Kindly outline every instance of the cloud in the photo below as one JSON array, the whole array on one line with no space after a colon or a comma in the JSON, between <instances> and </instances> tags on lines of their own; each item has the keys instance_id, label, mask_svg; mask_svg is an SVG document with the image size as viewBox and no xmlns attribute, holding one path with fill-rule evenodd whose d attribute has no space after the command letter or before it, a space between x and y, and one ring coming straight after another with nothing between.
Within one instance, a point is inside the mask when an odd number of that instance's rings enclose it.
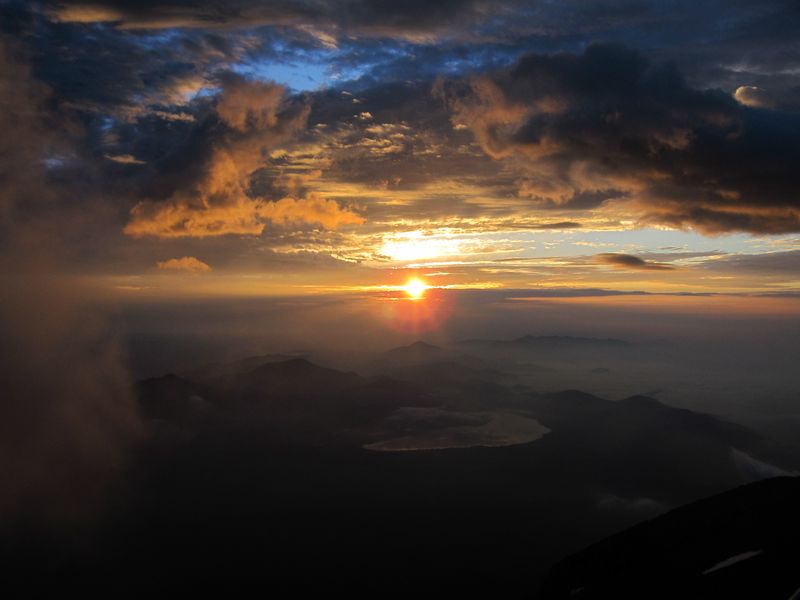
<instances>
[{"instance_id":1,"label":"cloud","mask_svg":"<svg viewBox=\"0 0 800 600\"><path fill-rule=\"evenodd\" d=\"M287 142L305 127L309 111L308 105L301 99L288 98L285 87L272 83L250 81L228 75L223 81L223 90L216 103L215 113L223 129L211 125L209 137L204 141L208 147L207 156L199 156L199 164L187 164L184 172L185 178L177 177L176 188L165 200L146 200L138 202L131 211L131 219L124 228L124 234L138 238L149 236L167 238L236 235L260 235L268 222L282 226L317 225L328 228L361 223L365 220L350 209L312 193L307 193L301 197L286 195L273 199L259 195L255 176L270 164L270 151ZM275 177L275 192L298 195L303 179L320 177L321 171Z\"/></svg>"},{"instance_id":2,"label":"cloud","mask_svg":"<svg viewBox=\"0 0 800 600\"><path fill-rule=\"evenodd\" d=\"M287 224L302 222L321 225L329 229L334 229L342 225L349 225L360 224L364 222L364 218L349 210L341 208L335 201L322 198L315 194L311 193L303 198L286 198L273 202L267 203L262 209L263 214L272 222Z\"/></svg>"},{"instance_id":3,"label":"cloud","mask_svg":"<svg viewBox=\"0 0 800 600\"><path fill-rule=\"evenodd\" d=\"M756 272L764 275L773 274L793 274L800 273L800 250L791 250L789 251L776 251L759 254L734 254L721 257L717 259L703 263L701 268L742 273L747 272Z\"/></svg>"},{"instance_id":4,"label":"cloud","mask_svg":"<svg viewBox=\"0 0 800 600\"><path fill-rule=\"evenodd\" d=\"M520 180L520 193L544 207L591 208L611 202L625 202L643 224L663 224L680 228L691 227L710 234L737 231L772 233L800 231L800 197L797 193L795 159L800 151L800 115L792 113L755 111L718 90L696 90L689 86L674 66L652 64L637 51L614 45L591 45L582 54L526 55L510 68L464 79L440 79L433 89L451 111L453 125L468 125L484 152L498 160L521 162L527 170Z\"/></svg>"},{"instance_id":5,"label":"cloud","mask_svg":"<svg viewBox=\"0 0 800 600\"><path fill-rule=\"evenodd\" d=\"M740 103L744 105L759 108L770 108L775 105L769 94L763 89L756 86L739 86L734 93L734 98Z\"/></svg>"},{"instance_id":6,"label":"cloud","mask_svg":"<svg viewBox=\"0 0 800 600\"><path fill-rule=\"evenodd\" d=\"M633 255L617 253L603 253L594 256L596 262L623 269L638 270L656 270L661 271L674 270L674 267L660 263L649 262Z\"/></svg>"},{"instance_id":7,"label":"cloud","mask_svg":"<svg viewBox=\"0 0 800 600\"><path fill-rule=\"evenodd\" d=\"M164 119L191 119L191 113L182 110L200 91L215 87L215 73L229 69L231 63L247 52L248 44L246 40L220 34L214 35L191 30L166 37L128 35L106 26L92 26L92 35L86 35L86 26L50 22L42 18L37 4L12 2L0 5L4 22L18 26L17 38L29 44L32 64L38 78L47 82L63 106L93 115L98 121L95 125L107 128L112 122L107 118L132 121L145 114L157 113ZM101 124L99 116L106 117Z\"/></svg>"},{"instance_id":8,"label":"cloud","mask_svg":"<svg viewBox=\"0 0 800 600\"><path fill-rule=\"evenodd\" d=\"M546 230L580 229L582 226L580 223L568 221L557 222L540 224L530 227L533 229Z\"/></svg>"},{"instance_id":9,"label":"cloud","mask_svg":"<svg viewBox=\"0 0 800 600\"><path fill-rule=\"evenodd\" d=\"M224 92L219 99L216 106L216 111L220 118L231 127L241 132L270 130L277 127L279 123L279 117L278 113L285 101L286 89L279 85L269 82L249 81L238 78L229 78L226 82Z\"/></svg>"},{"instance_id":10,"label":"cloud","mask_svg":"<svg viewBox=\"0 0 800 600\"><path fill-rule=\"evenodd\" d=\"M195 122L195 117L189 113L177 111L178 112L173 112L161 110L154 110L149 113L154 116L165 120L172 121Z\"/></svg>"},{"instance_id":11,"label":"cloud","mask_svg":"<svg viewBox=\"0 0 800 600\"><path fill-rule=\"evenodd\" d=\"M53 19L59 22L72 23L86 23L115 22L124 20L124 12L110 7L105 7L101 5L94 5L88 3L69 6L71 5L62 5L54 7L50 13Z\"/></svg>"},{"instance_id":12,"label":"cloud","mask_svg":"<svg viewBox=\"0 0 800 600\"><path fill-rule=\"evenodd\" d=\"M169 201L165 203L139 203L132 211L132 218L123 231L133 237L154 236L164 238L194 237L198 238L228 235L261 235L268 221L283 226L319 225L332 230L342 225L352 225L364 223L364 219L352 211L340 207L339 203L312 195L302 198L283 198L276 201L253 199L240 196L232 200L228 199L222 204L193 205L180 201Z\"/></svg>"},{"instance_id":13,"label":"cloud","mask_svg":"<svg viewBox=\"0 0 800 600\"><path fill-rule=\"evenodd\" d=\"M163 261L158 261L156 265L158 269L170 271L182 271L194 274L209 272L212 270L208 264L192 256L185 256L180 258L174 258Z\"/></svg>"},{"instance_id":14,"label":"cloud","mask_svg":"<svg viewBox=\"0 0 800 600\"><path fill-rule=\"evenodd\" d=\"M140 165L145 164L145 161L140 160L130 154L118 155L112 155L106 154L105 157L107 159L120 164L133 164Z\"/></svg>"},{"instance_id":15,"label":"cloud","mask_svg":"<svg viewBox=\"0 0 800 600\"><path fill-rule=\"evenodd\" d=\"M62 23L109 23L121 29L212 28L249 28L268 25L296 28L317 40L320 45L330 48L336 48L338 35L377 37L390 37L418 41L430 41L432 36L453 30L453 24L474 22L488 11L490 6L476 0L444 0L434 3L417 0L408 0L402 3L370 0L351 0L333 3L290 0L279 3L266 3L255 0L238 0L224 5L208 0L190 3L181 2L145 3L128 0L90 0L71 4L48 2L47 12L52 20Z\"/></svg>"},{"instance_id":16,"label":"cloud","mask_svg":"<svg viewBox=\"0 0 800 600\"><path fill-rule=\"evenodd\" d=\"M53 159L53 155L68 157L76 151L69 144L74 123L51 111L51 91L33 78L26 55L5 37L0 35L0 129L5 133L0 139L0 354L3 358L0 381L0 522L24 516L55 521L96 515L107 486L124 468L129 446L139 440L142 430L120 344L103 313L92 300L93 290L63 276L72 249L57 232L65 227L64 206L71 206L74 197L69 188L48 173L48 157L57 164L67 159Z\"/></svg>"},{"instance_id":17,"label":"cloud","mask_svg":"<svg viewBox=\"0 0 800 600\"><path fill-rule=\"evenodd\" d=\"M387 231L431 227L433 222L466 231L558 229L609 230L647 225L694 228L713 235L739 229L755 233L791 231L797 210L783 199L788 179L785 157L792 152L792 57L779 49L795 42L790 11L769 0L755 13L729 6L730 24L709 38L708 27L685 28L688 23L707 23L718 6L678 1L685 17L668 20L658 4L602 0L592 4L523 2L363 3L255 2L139 2L112 0L5 4L0 19L30 52L34 74L52 90L45 110L70 115L70 126L57 117L50 125L73 133L68 153L56 148L47 157L46 176L69 185L75 217L63 228L49 224L54 235L72 236L75 262L139 272L163 257L163 243L149 238L175 238L169 256L203 255L219 269L240 259L252 265L253 248L279 248L286 254L312 245L319 255L370 257ZM735 100L735 89L743 83L770 92L781 110L757 110ZM640 44L657 28L660 42L641 51L606 45L571 54L594 38ZM315 90L298 96L259 77L286 77L288 85ZM305 67L327 72L308 85L299 82ZM26 205L40 211L63 204L43 200ZM664 65L664 59L677 59L687 79ZM442 75L435 97L430 92L435 76ZM189 25L160 32L157 28L183 22ZM325 245L308 241L324 235ZM456 119L455 101L464 112Z\"/></svg>"}]
</instances>

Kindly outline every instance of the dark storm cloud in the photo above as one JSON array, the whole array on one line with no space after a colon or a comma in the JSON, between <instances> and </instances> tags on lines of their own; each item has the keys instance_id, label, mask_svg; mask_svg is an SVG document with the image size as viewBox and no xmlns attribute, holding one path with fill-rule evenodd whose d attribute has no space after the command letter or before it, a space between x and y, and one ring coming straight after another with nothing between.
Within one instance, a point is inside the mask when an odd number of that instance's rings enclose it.
<instances>
[{"instance_id":1,"label":"dark storm cloud","mask_svg":"<svg viewBox=\"0 0 800 600\"><path fill-rule=\"evenodd\" d=\"M668 265L646 261L639 257L627 254L611 253L603 253L595 256L594 258L596 262L623 269L642 270L658 270L662 271L669 270L674 270L674 267Z\"/></svg>"},{"instance_id":2,"label":"dark storm cloud","mask_svg":"<svg viewBox=\"0 0 800 600\"><path fill-rule=\"evenodd\" d=\"M498 88L516 115L498 113L500 131L519 125L510 146L530 152L546 128L577 142L570 150L575 160L555 156L541 157L536 168L517 174L512 166L503 170L467 150L466 132L453 132L425 89L436 72L461 72L505 64L524 48L579 48L596 36L638 44L631 28L662 49L704 36L726 48L747 34L748 48L768 40L768 23L789 22L793 11L781 3L765 3L757 10L742 2L728 8L725 25L709 18L719 7L685 3L682 8L705 19L685 19L654 2L551 3L529 2L484 3L458 0L434 3L349 2L219 3L94 2L33 4L34 12L20 3L10 3L18 15L16 29L31 41L36 75L49 83L59 103L78 110L91 134L86 150L117 199L123 186L149 198L169 196L165 183L203 162L192 158L209 145L197 142L207 124L197 117L208 112L207 95L220 91L220 73L252 60L285 60L302 47L299 35L329 28L342 47L335 62L367 69L356 86L375 121L340 137L329 175L377 186L397 180L400 189L418 186L432 179L467 175L500 196L516 195L530 198L533 206L587 211L614 200L641 197L643 187L657 201L641 212L643 219L682 226L692 224L711 232L739 229L750 231L787 231L796 228L797 215L784 204L786 181L770 179L771 191L760 176L748 181L745 170L736 181L708 180L728 162L719 137L740 136L728 149L737 161L762 161L749 171L780 170L775 161L794 148L792 134L779 127L786 150L773 147L766 154L752 144L763 144L741 104L722 94L696 92L667 68L650 67L642 57L598 56L594 49L574 61L560 55L523 59ZM527 114L524 100L514 96L514 88L542 84L527 69L551 70L560 83L554 93L585 99L583 106L571 107L560 119L553 92L536 101L537 118ZM354 98L337 99L337 91L315 93L311 124L341 125ZM403 141L387 142L383 154L366 146L365 126L406 123L410 129ZM382 45L363 33L402 38L411 31L460 33L444 44L410 44L400 39ZM640 110L619 79L598 80L617 69L641 83L632 86L647 105ZM608 158L582 160L581 154L610 150ZM747 26L757 22L756 32L746 34ZM740 210L757 203L759 210Z\"/></svg>"},{"instance_id":3,"label":"dark storm cloud","mask_svg":"<svg viewBox=\"0 0 800 600\"><path fill-rule=\"evenodd\" d=\"M279 46L329 49L341 45L342 51L336 57L337 65L355 64L360 69L378 64L380 70L371 74L379 79L419 77L421 73L467 71L478 63L484 66L506 62L525 50L548 53L564 50L579 51L590 41L611 41L637 47L661 59L675 60L689 75L693 84L720 86L730 93L742 85L759 86L786 103L800 107L800 91L792 75L800 64L794 44L800 13L796 1L774 0L756 3L715 0L701 3L683 0L666 4L655 0L620 0L544 2L538 0L406 2L347 0L336 2L289 0L281 3L247 0L228 2L146 2L91 0L84 2L46 2L33 4L52 21L68 24L105 24L119 31L178 32L185 41L198 39L189 32L214 33L216 41L230 47L237 32L258 30L256 46L249 49L263 56L280 52Z\"/></svg>"},{"instance_id":4,"label":"dark storm cloud","mask_svg":"<svg viewBox=\"0 0 800 600\"><path fill-rule=\"evenodd\" d=\"M177 90L179 81L186 81L200 72L198 57L187 54L180 55L179 47L165 48L163 52L154 52L134 36L122 36L112 30L96 28L90 32L75 27L56 25L35 17L24 7L18 4L3 5L3 16L16 15L21 21L14 34L19 38L30 42L30 56L35 76L49 85L58 100L88 111L111 113L123 110L135 111L144 98L150 98L154 101L171 99L173 89Z\"/></svg>"},{"instance_id":5,"label":"dark storm cloud","mask_svg":"<svg viewBox=\"0 0 800 600\"><path fill-rule=\"evenodd\" d=\"M579 51L592 41L616 42L639 48L658 59L674 60L687 73L693 85L722 87L728 93L743 85L760 86L786 106L800 107L800 90L793 75L800 64L795 45L800 9L792 0L770 0L762 2L713 0L702 3L684 0L666 3L655 0L618 0L546 2L538 0L508 0L501 2L458 0L403 2L352 0L333 2L291 0L279 3L250 0L227 2L141 2L102 0L82 2L44 2L40 9L53 20L68 23L105 23L117 29L152 32L165 29L230 31L259 29L259 37L274 36L313 48L342 46L345 51L336 57L339 65L355 60L359 67L380 62L377 78L417 76L435 65L439 73L470 69L473 60L490 66L525 51L550 53L562 50ZM374 45L376 39L424 43L410 47Z\"/></svg>"},{"instance_id":6,"label":"dark storm cloud","mask_svg":"<svg viewBox=\"0 0 800 600\"><path fill-rule=\"evenodd\" d=\"M614 45L592 45L583 54L527 55L509 69L460 81L439 81L436 91L452 110L454 124L469 125L484 150L495 158L522 157L531 170L520 192L544 204L568 206L589 194L598 205L605 198L628 198L637 208L642 221L697 228L710 234L736 230L765 233L800 231L800 198L797 193L795 161L800 151L800 115L745 106L719 90L695 90L687 84L675 66L652 64L637 51Z\"/></svg>"},{"instance_id":7,"label":"dark storm cloud","mask_svg":"<svg viewBox=\"0 0 800 600\"><path fill-rule=\"evenodd\" d=\"M800 61L796 45L797 31L800 26L800 4L792 1L764 2L750 2L696 3L695 11L703 11L695 18L678 19L676 24L684 30L684 35L670 36L654 54L659 57L677 61L690 79L693 85L706 87L713 86L732 92L742 86L756 86L779 108L797 111L800 107L800 89L796 76Z\"/></svg>"}]
</instances>

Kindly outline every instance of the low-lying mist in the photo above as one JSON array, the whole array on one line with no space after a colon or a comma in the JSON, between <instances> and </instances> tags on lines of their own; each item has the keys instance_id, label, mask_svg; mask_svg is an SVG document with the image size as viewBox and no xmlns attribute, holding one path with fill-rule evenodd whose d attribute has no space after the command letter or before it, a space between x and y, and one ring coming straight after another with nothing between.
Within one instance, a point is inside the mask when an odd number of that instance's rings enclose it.
<instances>
[{"instance_id":1,"label":"low-lying mist","mask_svg":"<svg viewBox=\"0 0 800 600\"><path fill-rule=\"evenodd\" d=\"M795 298L716 296L588 296L558 292L556 297L497 291L435 292L422 302L439 303L430 321L410 324L394 306L407 300L384 296L319 296L295 298L203 301L139 302L124 305L120 322L126 333L132 370L137 379L195 367L199 364L269 354L306 357L328 367L369 373L375 355L394 347L421 341L467 354L476 352L469 340L512 341L526 336L587 338L622 342L602 345L542 343L526 348L511 344L492 350L492 359L515 371L533 389L543 392L565 389L578 389L616 399L636 394L649 394L668 404L721 414L776 430L781 435L800 422L797 406L800 375L795 368L795 346L800 327L800 301Z\"/></svg>"}]
</instances>

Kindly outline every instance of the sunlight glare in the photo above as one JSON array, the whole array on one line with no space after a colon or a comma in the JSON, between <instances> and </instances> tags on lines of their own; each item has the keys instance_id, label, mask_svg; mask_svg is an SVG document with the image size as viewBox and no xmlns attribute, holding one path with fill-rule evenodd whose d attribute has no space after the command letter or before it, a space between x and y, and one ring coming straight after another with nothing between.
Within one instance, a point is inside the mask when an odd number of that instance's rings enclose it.
<instances>
[{"instance_id":1,"label":"sunlight glare","mask_svg":"<svg viewBox=\"0 0 800 600\"><path fill-rule=\"evenodd\" d=\"M423 297L425 290L429 288L423 281L418 278L410 278L403 288L410 298L415 299L419 299Z\"/></svg>"},{"instance_id":2,"label":"sunlight glare","mask_svg":"<svg viewBox=\"0 0 800 600\"><path fill-rule=\"evenodd\" d=\"M461 254L461 240L443 234L437 235L428 235L421 231L415 231L396 234L385 240L380 253L395 261L408 262L426 260L450 256L455 256Z\"/></svg>"}]
</instances>

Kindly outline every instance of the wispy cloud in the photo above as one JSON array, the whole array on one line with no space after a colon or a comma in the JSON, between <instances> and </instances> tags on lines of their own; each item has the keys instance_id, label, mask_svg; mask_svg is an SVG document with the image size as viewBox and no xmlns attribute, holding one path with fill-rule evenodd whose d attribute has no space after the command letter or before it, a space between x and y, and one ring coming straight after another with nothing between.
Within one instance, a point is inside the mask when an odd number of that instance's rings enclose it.
<instances>
[{"instance_id":1,"label":"wispy cloud","mask_svg":"<svg viewBox=\"0 0 800 600\"><path fill-rule=\"evenodd\" d=\"M639 257L627 254L609 253L602 253L595 256L595 260L600 263L623 269L640 270L663 271L675 270L675 267L661 263L646 261Z\"/></svg>"}]
</instances>

